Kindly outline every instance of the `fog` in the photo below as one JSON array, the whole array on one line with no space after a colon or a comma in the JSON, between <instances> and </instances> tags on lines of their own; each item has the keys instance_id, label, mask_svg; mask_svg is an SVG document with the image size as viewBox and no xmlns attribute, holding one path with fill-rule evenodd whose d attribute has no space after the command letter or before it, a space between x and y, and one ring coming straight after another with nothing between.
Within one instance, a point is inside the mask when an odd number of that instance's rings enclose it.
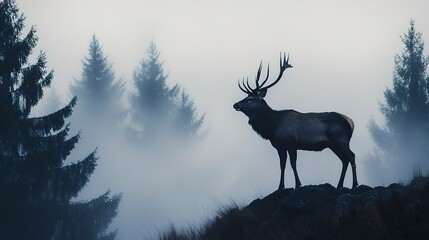
<instances>
[{"instance_id":1,"label":"fog","mask_svg":"<svg viewBox=\"0 0 429 240\"><path fill-rule=\"evenodd\" d=\"M27 27L35 24L39 40L36 52L42 50L46 52L49 67L55 71L52 89L64 104L70 99L69 87L74 78L79 78L82 70L81 60L86 56L91 34L96 34L118 78L127 81L127 92L133 92L132 73L146 54L146 49L152 40L156 43L169 76L168 85L179 83L191 96L200 114L206 113L203 129L208 129L207 136L193 150L181 155L168 154L168 148L163 156L149 156L137 146L127 144L122 134L108 131L94 135L83 126L73 126L77 129L83 129L81 141L72 156L78 159L98 147L99 156L98 165L88 185L82 192L79 199L91 199L109 189L114 193L124 193L118 214L111 227L119 229L119 239L137 239L148 236L157 228L162 229L172 223L182 226L198 224L222 206L236 202L240 205L248 204L255 198L267 195L277 188L280 173L277 153L268 141L262 139L251 129L244 114L235 111L231 106L245 96L237 86L237 79L245 77L253 79L261 59L265 65L269 62L272 76L277 75L279 52L287 52L294 68L286 70L283 79L267 93L266 101L273 109L293 109L304 112L338 111L352 118L356 124L350 147L356 155L359 184L373 185L384 181L372 181L364 167L366 157L374 148L367 126L371 118L382 125L383 119L379 112L379 102L383 102L383 90L391 85L395 54L399 54L403 47L399 37L407 30L411 18L416 20L416 29L423 32L423 38L429 39L428 1L283 1L199 1L195 0L171 1L125 0L121 1L103 0L48 1L18 0L18 6L25 15ZM326 150L320 153L298 151L298 170L303 185L329 183L336 186L341 170L341 163L332 152ZM286 187L294 187L293 173L288 162L286 169ZM349 168L344 185L351 188L351 173ZM411 176L413 166L408 167Z\"/></svg>"}]
</instances>

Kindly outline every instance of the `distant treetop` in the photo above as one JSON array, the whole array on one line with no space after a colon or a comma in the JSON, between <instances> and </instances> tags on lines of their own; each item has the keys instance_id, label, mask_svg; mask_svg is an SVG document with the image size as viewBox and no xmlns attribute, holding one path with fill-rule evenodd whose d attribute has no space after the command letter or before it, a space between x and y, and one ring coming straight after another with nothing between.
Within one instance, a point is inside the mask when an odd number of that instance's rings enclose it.
<instances>
[{"instance_id":1,"label":"distant treetop","mask_svg":"<svg viewBox=\"0 0 429 240\"><path fill-rule=\"evenodd\" d=\"M77 96L80 102L78 103L85 109L93 113L114 112L120 112L121 108L120 104L124 90L125 83L123 81L115 80L115 75L112 69L112 64L108 62L107 56L103 52L102 48L96 36L93 35L90 42L88 50L88 55L82 60L83 68L81 79L75 81L73 85L70 88L72 94Z\"/></svg>"},{"instance_id":2,"label":"distant treetop","mask_svg":"<svg viewBox=\"0 0 429 240\"><path fill-rule=\"evenodd\" d=\"M204 120L204 116L198 117L195 105L189 95L177 83L172 87L167 86L167 76L164 71L163 64L159 59L160 54L156 47L155 43L152 42L147 49L147 57L142 60L134 73L134 81L137 91L135 94L131 94L130 101L132 108L132 116L133 122L141 127L141 137L149 141L154 140L166 134L171 138L176 137L183 139L196 136Z\"/></svg>"}]
</instances>

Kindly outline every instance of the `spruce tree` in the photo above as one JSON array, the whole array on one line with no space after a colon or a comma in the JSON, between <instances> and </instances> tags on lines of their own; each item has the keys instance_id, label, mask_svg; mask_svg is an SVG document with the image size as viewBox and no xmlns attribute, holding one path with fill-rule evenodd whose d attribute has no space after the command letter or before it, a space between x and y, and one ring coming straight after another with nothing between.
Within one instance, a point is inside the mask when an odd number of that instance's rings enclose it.
<instances>
[{"instance_id":1,"label":"spruce tree","mask_svg":"<svg viewBox=\"0 0 429 240\"><path fill-rule=\"evenodd\" d=\"M82 160L74 163L65 164L65 160L80 138L78 134L67 139L69 126L65 121L71 114L77 98L72 99L66 106L48 115L37 117L31 117L30 112L43 96L44 89L50 86L53 78L53 71L46 71L46 58L44 53L39 54L34 64L29 63L29 58L37 42L36 30L32 26L26 35L22 36L25 19L13 0L5 0L0 2L0 194L0 238L7 240L21 240L33 239L37 240L68 239L114 239L115 232L108 233L106 229L115 215L120 199L119 195L110 196L109 192L93 200L84 202L75 202L71 201L87 183L96 166L97 157L95 151Z\"/></svg>"},{"instance_id":2,"label":"spruce tree","mask_svg":"<svg viewBox=\"0 0 429 240\"><path fill-rule=\"evenodd\" d=\"M144 129L145 138L153 138L157 132L159 132L162 126L166 124L170 103L169 89L166 83L167 75L164 73L163 64L159 59L160 54L156 47L153 41L147 49L148 57L143 59L138 67L135 71L133 77L137 92L131 95L130 100L133 112L133 122L137 124Z\"/></svg>"},{"instance_id":3,"label":"spruce tree","mask_svg":"<svg viewBox=\"0 0 429 240\"><path fill-rule=\"evenodd\" d=\"M83 67L82 75L80 80L76 80L71 87L72 94L78 97L82 108L84 116L88 116L92 118L103 118L120 117L122 112L120 104L124 89L124 82L115 80L115 75L112 69L112 64L109 63L107 57L104 53L97 37L93 34L88 49L88 56L82 61Z\"/></svg>"},{"instance_id":4,"label":"spruce tree","mask_svg":"<svg viewBox=\"0 0 429 240\"><path fill-rule=\"evenodd\" d=\"M195 136L198 132L202 124L204 119L204 114L200 117L197 116L196 109L195 105L188 94L182 89L174 96L174 106L173 113L174 127L181 138L182 137L188 138Z\"/></svg>"},{"instance_id":5,"label":"spruce tree","mask_svg":"<svg viewBox=\"0 0 429 240\"><path fill-rule=\"evenodd\" d=\"M378 150L372 157L373 162L381 159L382 162L374 165L384 166L382 170L389 180L405 180L406 176L410 175L413 168L422 168L421 170L428 170L429 164L428 154L429 132L429 100L429 80L427 72L427 67L429 62L428 58L424 56L424 42L422 37L422 33L416 31L413 19L408 30L401 39L404 45L404 48L401 54L395 56L395 65L393 77L393 86L386 89L384 93L385 99L385 104L381 104L380 109L385 119L386 125L381 127L371 121L369 127L372 136L377 145ZM372 169L378 171L381 169Z\"/></svg>"},{"instance_id":6,"label":"spruce tree","mask_svg":"<svg viewBox=\"0 0 429 240\"><path fill-rule=\"evenodd\" d=\"M169 137L187 137L196 135L203 122L203 117L197 117L196 108L193 102L185 91L177 84L172 87L167 86L167 76L164 72L163 64L159 59L160 54L156 47L155 43L152 42L147 49L148 57L142 60L139 65L134 74L134 81L137 91L134 95L133 93L130 100L133 112L133 122L142 127L143 131L143 138L149 141L158 138L164 134L168 134Z\"/></svg>"}]
</instances>

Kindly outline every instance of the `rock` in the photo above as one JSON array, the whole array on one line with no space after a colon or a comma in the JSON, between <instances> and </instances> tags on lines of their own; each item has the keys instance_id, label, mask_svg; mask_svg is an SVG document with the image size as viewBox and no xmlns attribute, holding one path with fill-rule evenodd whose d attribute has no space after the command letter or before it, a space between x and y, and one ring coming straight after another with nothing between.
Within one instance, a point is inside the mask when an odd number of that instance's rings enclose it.
<instances>
[{"instance_id":1,"label":"rock","mask_svg":"<svg viewBox=\"0 0 429 240\"><path fill-rule=\"evenodd\" d=\"M219 228L215 230L207 225L206 232L216 232L216 238L209 238L214 235L202 235L202 239L426 239L429 228L429 178L421 178L413 181L407 186L392 184L387 187L372 187L361 185L353 189L337 189L329 184L303 186L295 190L290 188L276 191L264 198L255 200L241 210L237 209L224 214L215 220L223 223L224 232ZM229 223L235 225L227 227ZM235 232L230 231L237 228Z\"/></svg>"}]
</instances>

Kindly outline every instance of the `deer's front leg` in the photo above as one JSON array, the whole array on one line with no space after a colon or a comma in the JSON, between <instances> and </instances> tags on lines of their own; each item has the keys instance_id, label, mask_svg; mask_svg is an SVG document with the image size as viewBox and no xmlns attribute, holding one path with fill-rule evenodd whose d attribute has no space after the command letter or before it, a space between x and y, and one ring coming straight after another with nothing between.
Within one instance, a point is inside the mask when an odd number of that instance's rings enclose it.
<instances>
[{"instance_id":1,"label":"deer's front leg","mask_svg":"<svg viewBox=\"0 0 429 240\"><path fill-rule=\"evenodd\" d=\"M297 155L297 151L296 149L292 149L288 151L290 158L291 166L293 170L295 179L295 189L299 188L301 185L301 184L297 171L296 167Z\"/></svg>"},{"instance_id":2,"label":"deer's front leg","mask_svg":"<svg viewBox=\"0 0 429 240\"><path fill-rule=\"evenodd\" d=\"M283 189L285 188L284 179L285 169L287 158L287 150L277 149L280 160L280 167L281 171L279 187L278 190Z\"/></svg>"}]
</instances>

